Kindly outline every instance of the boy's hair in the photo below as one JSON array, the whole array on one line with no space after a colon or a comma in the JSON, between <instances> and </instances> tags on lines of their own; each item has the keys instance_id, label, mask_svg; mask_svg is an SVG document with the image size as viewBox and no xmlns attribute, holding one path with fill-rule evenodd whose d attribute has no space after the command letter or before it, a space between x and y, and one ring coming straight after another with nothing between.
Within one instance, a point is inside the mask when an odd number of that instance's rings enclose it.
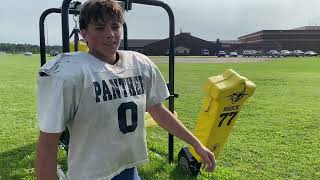
<instances>
[{"instance_id":1,"label":"boy's hair","mask_svg":"<svg viewBox=\"0 0 320 180\"><path fill-rule=\"evenodd\" d=\"M89 23L105 23L110 20L112 20L120 23L123 24L124 20L124 12L120 5L116 2L113 0L88 0L83 6L80 12L79 22L80 26L80 29L86 29Z\"/></svg>"}]
</instances>

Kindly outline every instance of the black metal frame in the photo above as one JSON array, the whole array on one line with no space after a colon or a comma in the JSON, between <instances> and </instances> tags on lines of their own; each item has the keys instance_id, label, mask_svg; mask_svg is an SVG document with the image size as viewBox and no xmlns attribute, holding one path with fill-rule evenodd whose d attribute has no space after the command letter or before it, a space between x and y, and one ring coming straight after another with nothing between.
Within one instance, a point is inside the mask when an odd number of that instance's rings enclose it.
<instances>
[{"instance_id":1,"label":"black metal frame","mask_svg":"<svg viewBox=\"0 0 320 180\"><path fill-rule=\"evenodd\" d=\"M169 102L169 110L174 114L174 98L178 96L174 92L174 44L175 26L174 15L172 9L165 3L160 1L154 0L117 0L125 3L125 10L132 10L132 3L161 7L167 11L169 18L169 81L168 88L170 93ZM62 52L70 52L69 43L69 14L73 14L78 15L80 11L69 9L70 4L72 0L63 0L62 7L60 8L52 8L47 10L43 12L40 18L39 24L40 32L40 50L41 66L45 64L46 60L45 34L44 31L44 21L47 15L54 13L61 13L62 31ZM169 160L170 163L173 162L174 138L169 132L168 142ZM125 51L128 47L127 37L127 27L124 23L124 47Z\"/></svg>"}]
</instances>

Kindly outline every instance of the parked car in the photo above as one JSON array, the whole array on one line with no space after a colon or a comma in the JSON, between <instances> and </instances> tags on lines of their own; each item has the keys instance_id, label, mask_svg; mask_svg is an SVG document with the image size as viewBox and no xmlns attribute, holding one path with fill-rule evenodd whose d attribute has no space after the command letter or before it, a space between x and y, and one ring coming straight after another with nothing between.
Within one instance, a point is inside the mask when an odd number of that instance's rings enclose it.
<instances>
[{"instance_id":1,"label":"parked car","mask_svg":"<svg viewBox=\"0 0 320 180\"><path fill-rule=\"evenodd\" d=\"M257 51L253 50L252 51L252 56L257 57L262 57L264 54L262 50Z\"/></svg>"},{"instance_id":2,"label":"parked car","mask_svg":"<svg viewBox=\"0 0 320 180\"><path fill-rule=\"evenodd\" d=\"M242 54L244 58L245 57L251 57L252 55L252 51L250 50L244 50Z\"/></svg>"},{"instance_id":3,"label":"parked car","mask_svg":"<svg viewBox=\"0 0 320 180\"><path fill-rule=\"evenodd\" d=\"M287 50L281 50L280 55L280 56L287 57L291 56L291 51Z\"/></svg>"},{"instance_id":4,"label":"parked car","mask_svg":"<svg viewBox=\"0 0 320 180\"><path fill-rule=\"evenodd\" d=\"M24 55L27 56L32 56L32 53L30 52L25 52Z\"/></svg>"},{"instance_id":5,"label":"parked car","mask_svg":"<svg viewBox=\"0 0 320 180\"><path fill-rule=\"evenodd\" d=\"M230 52L229 55L229 57L237 57L238 56L237 52Z\"/></svg>"},{"instance_id":6,"label":"parked car","mask_svg":"<svg viewBox=\"0 0 320 180\"><path fill-rule=\"evenodd\" d=\"M292 55L297 57L304 56L304 52L300 50L294 50L292 54Z\"/></svg>"},{"instance_id":7,"label":"parked car","mask_svg":"<svg viewBox=\"0 0 320 180\"><path fill-rule=\"evenodd\" d=\"M56 51L51 51L49 54L49 56L57 56L59 53Z\"/></svg>"},{"instance_id":8,"label":"parked car","mask_svg":"<svg viewBox=\"0 0 320 180\"><path fill-rule=\"evenodd\" d=\"M317 56L317 53L313 51L308 51L303 54L306 56Z\"/></svg>"},{"instance_id":9,"label":"parked car","mask_svg":"<svg viewBox=\"0 0 320 180\"><path fill-rule=\"evenodd\" d=\"M227 54L223 51L219 51L218 53L218 57L225 57L226 55Z\"/></svg>"},{"instance_id":10,"label":"parked car","mask_svg":"<svg viewBox=\"0 0 320 180\"><path fill-rule=\"evenodd\" d=\"M271 50L267 52L267 55L270 57L280 57L280 53L276 50Z\"/></svg>"},{"instance_id":11,"label":"parked car","mask_svg":"<svg viewBox=\"0 0 320 180\"><path fill-rule=\"evenodd\" d=\"M169 56L169 49L167 49L165 53L165 56Z\"/></svg>"},{"instance_id":12,"label":"parked car","mask_svg":"<svg viewBox=\"0 0 320 180\"><path fill-rule=\"evenodd\" d=\"M209 56L210 54L208 49L202 49L201 53L203 57L204 56Z\"/></svg>"}]
</instances>

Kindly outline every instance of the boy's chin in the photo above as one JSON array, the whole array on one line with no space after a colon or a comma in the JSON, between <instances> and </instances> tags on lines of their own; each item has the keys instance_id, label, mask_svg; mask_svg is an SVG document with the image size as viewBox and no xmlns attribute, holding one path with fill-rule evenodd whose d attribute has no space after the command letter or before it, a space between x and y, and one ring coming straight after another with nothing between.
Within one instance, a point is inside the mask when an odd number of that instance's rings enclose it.
<instances>
[{"instance_id":1,"label":"boy's chin","mask_svg":"<svg viewBox=\"0 0 320 180\"><path fill-rule=\"evenodd\" d=\"M115 53L116 55L116 53L118 49L114 48L113 49L107 48L103 48L105 49L94 50L90 51L89 49L89 53L94 54L98 56L113 56Z\"/></svg>"},{"instance_id":2,"label":"boy's chin","mask_svg":"<svg viewBox=\"0 0 320 180\"><path fill-rule=\"evenodd\" d=\"M119 48L115 46L110 46L112 47L108 46L104 48L106 52L115 53Z\"/></svg>"},{"instance_id":3,"label":"boy's chin","mask_svg":"<svg viewBox=\"0 0 320 180\"><path fill-rule=\"evenodd\" d=\"M118 50L118 48L112 47L107 47L109 48L104 48L101 52L101 53L106 54L115 54Z\"/></svg>"}]
</instances>

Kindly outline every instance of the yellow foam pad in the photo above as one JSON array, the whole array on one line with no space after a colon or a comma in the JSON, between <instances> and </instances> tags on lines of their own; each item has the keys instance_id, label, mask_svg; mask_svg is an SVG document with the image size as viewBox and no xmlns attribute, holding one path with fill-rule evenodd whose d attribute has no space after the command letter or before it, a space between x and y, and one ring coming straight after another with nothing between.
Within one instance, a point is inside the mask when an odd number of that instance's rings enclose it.
<instances>
[{"instance_id":1,"label":"yellow foam pad","mask_svg":"<svg viewBox=\"0 0 320 180\"><path fill-rule=\"evenodd\" d=\"M87 52L89 51L89 49L86 43L80 40L79 41L78 40L79 44L78 50L80 51ZM70 42L69 45L70 43L69 49L70 47L70 52L74 52L75 50L75 46L74 42Z\"/></svg>"},{"instance_id":2,"label":"yellow foam pad","mask_svg":"<svg viewBox=\"0 0 320 180\"><path fill-rule=\"evenodd\" d=\"M210 77L207 81L205 85L205 93L204 102L194 131L194 135L211 151L218 157L221 152L226 141L233 127L242 108L244 103L249 97L253 95L256 87L254 83L230 69L228 69L221 75ZM192 146L188 146L192 155L196 158L198 162L203 162L199 155L198 156Z\"/></svg>"}]
</instances>

